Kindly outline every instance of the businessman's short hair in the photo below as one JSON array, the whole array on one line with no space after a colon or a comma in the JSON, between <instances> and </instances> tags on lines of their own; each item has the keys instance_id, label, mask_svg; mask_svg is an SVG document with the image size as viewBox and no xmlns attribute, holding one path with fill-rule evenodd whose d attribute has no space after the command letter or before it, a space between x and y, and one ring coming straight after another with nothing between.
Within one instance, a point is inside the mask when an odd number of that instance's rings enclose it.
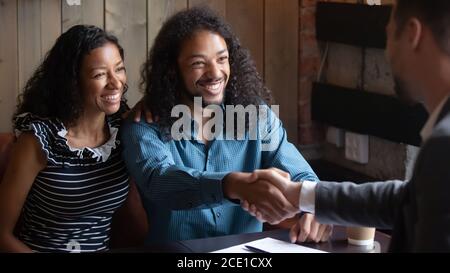
<instances>
[{"instance_id":1,"label":"businessman's short hair","mask_svg":"<svg viewBox=\"0 0 450 273\"><path fill-rule=\"evenodd\" d=\"M450 56L450 0L397 0L397 7L394 15L398 28L397 34L401 33L404 29L408 20L412 17L416 17L431 29L432 32L435 39L443 51L444 50Z\"/></svg>"}]
</instances>

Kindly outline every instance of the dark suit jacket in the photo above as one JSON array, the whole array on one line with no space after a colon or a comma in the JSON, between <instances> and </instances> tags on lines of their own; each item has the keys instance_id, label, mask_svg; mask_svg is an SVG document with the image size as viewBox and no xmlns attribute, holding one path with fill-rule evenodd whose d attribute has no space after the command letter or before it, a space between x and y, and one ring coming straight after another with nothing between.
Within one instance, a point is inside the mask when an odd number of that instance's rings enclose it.
<instances>
[{"instance_id":1,"label":"dark suit jacket","mask_svg":"<svg viewBox=\"0 0 450 273\"><path fill-rule=\"evenodd\" d=\"M318 183L316 190L315 214L318 220L323 223L334 224L372 226L384 229L393 229L391 244L389 250L393 252L450 252L450 100L448 100L442 110L430 138L423 144L416 161L412 177L409 182L392 181L368 183L359 185L348 182L341 183L331 182Z\"/></svg>"}]
</instances>

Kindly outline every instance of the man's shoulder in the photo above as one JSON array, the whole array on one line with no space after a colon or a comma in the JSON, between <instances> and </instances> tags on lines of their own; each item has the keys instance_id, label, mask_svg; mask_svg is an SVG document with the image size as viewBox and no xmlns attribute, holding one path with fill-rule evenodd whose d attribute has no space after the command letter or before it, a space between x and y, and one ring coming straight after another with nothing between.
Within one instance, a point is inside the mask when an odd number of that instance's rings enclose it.
<instances>
[{"instance_id":1,"label":"man's shoulder","mask_svg":"<svg viewBox=\"0 0 450 273\"><path fill-rule=\"evenodd\" d=\"M450 156L450 114L447 114L436 124L430 137L423 143L419 154L419 158L426 157L432 157L439 156L440 158Z\"/></svg>"},{"instance_id":2,"label":"man's shoulder","mask_svg":"<svg viewBox=\"0 0 450 273\"><path fill-rule=\"evenodd\" d=\"M147 123L143 117L139 122L134 121L132 118L128 118L124 120L123 120L121 128L121 134L124 135L142 134L143 131L147 134L154 134L159 136L160 134L160 125L159 127L157 123Z\"/></svg>"}]
</instances>

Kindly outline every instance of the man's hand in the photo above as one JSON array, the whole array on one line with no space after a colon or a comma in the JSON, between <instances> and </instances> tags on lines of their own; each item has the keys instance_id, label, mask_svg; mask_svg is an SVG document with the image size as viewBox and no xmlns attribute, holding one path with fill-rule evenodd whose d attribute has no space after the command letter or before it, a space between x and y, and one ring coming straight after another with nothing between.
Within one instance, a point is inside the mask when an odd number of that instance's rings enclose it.
<instances>
[{"instance_id":1,"label":"man's hand","mask_svg":"<svg viewBox=\"0 0 450 273\"><path fill-rule=\"evenodd\" d=\"M292 243L299 242L312 241L317 243L320 242L324 242L328 241L332 233L333 227L332 225L321 224L317 222L313 214L305 213L291 229L290 232L290 238Z\"/></svg>"},{"instance_id":2,"label":"man's hand","mask_svg":"<svg viewBox=\"0 0 450 273\"><path fill-rule=\"evenodd\" d=\"M147 123L153 123L154 121L158 122L158 118L157 116L154 120L152 114L150 110L146 108L146 106L142 99L141 101L140 99L132 109L126 112L122 115L122 118L126 119L130 114L133 116L133 120L137 123L140 122L142 112L144 112L145 118Z\"/></svg>"},{"instance_id":3,"label":"man's hand","mask_svg":"<svg viewBox=\"0 0 450 273\"><path fill-rule=\"evenodd\" d=\"M272 184L266 181L257 179L258 177L253 173L237 173L231 173L224 178L224 195L231 199L237 199L242 202L245 200L258 208L258 220L272 224L277 224L285 219L293 217L298 211L285 197L281 191Z\"/></svg>"},{"instance_id":4,"label":"man's hand","mask_svg":"<svg viewBox=\"0 0 450 273\"><path fill-rule=\"evenodd\" d=\"M276 168L271 168L266 170L256 170L253 174L256 178L259 183L269 183L275 186L279 189L286 199L290 204L290 210L286 217L283 220L290 218L296 215L299 211L299 197L301 189L301 182L291 182L289 173L283 171ZM272 224L267 218L267 214L262 212L257 204L253 203L247 199L243 199L241 203L242 208L247 211L253 216L254 216L259 220L263 222L267 221Z\"/></svg>"},{"instance_id":5,"label":"man's hand","mask_svg":"<svg viewBox=\"0 0 450 273\"><path fill-rule=\"evenodd\" d=\"M257 177L258 180L263 180L269 182L275 186L283 193L290 203L298 209L299 207L299 199L301 188L301 182L291 182L289 173L283 171L276 168L271 168L264 170L256 170L254 173Z\"/></svg>"}]
</instances>

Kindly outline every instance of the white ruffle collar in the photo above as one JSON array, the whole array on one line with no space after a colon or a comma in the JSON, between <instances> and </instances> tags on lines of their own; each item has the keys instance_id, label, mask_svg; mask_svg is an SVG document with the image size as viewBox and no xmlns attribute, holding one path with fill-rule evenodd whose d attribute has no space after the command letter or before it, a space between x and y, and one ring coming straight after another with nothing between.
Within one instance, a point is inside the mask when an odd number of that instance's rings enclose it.
<instances>
[{"instance_id":1,"label":"white ruffle collar","mask_svg":"<svg viewBox=\"0 0 450 273\"><path fill-rule=\"evenodd\" d=\"M116 140L119 128L112 127L108 122L109 131L110 133L110 137L108 141L102 145L98 147L92 148L88 147L80 148L74 148L70 146L66 137L68 132L64 126L57 134L64 139L66 144L70 151L77 153L77 156L82 159L84 155L83 154L84 151L89 151L92 153L92 157L98 161L106 162L110 156L113 149L115 149L117 144Z\"/></svg>"}]
</instances>

